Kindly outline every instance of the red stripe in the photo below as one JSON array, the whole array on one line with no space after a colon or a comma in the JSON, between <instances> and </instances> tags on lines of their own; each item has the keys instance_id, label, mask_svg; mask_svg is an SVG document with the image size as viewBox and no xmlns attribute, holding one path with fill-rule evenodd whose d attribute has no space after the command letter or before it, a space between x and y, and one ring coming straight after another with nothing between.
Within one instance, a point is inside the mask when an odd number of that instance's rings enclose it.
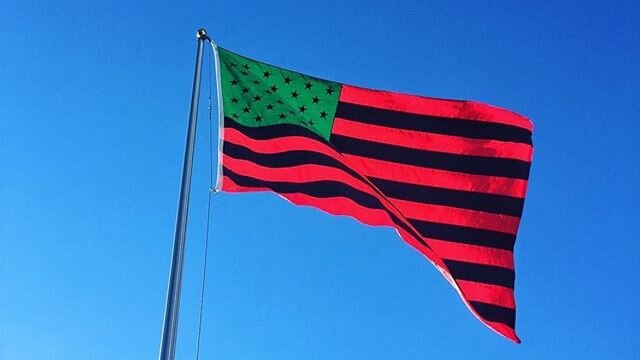
<instances>
[{"instance_id":1,"label":"red stripe","mask_svg":"<svg viewBox=\"0 0 640 360\"><path fill-rule=\"evenodd\" d=\"M512 289L506 287L463 280L457 280L458 284L463 291L466 297L470 301L478 301L497 305L513 309L515 309L514 293Z\"/></svg>"},{"instance_id":2,"label":"red stripe","mask_svg":"<svg viewBox=\"0 0 640 360\"><path fill-rule=\"evenodd\" d=\"M444 241L432 239L428 239L428 243L434 252L444 259L462 261L472 263L495 266L501 267L514 270L514 266L513 253L508 250L498 249L466 244Z\"/></svg>"},{"instance_id":3,"label":"red stripe","mask_svg":"<svg viewBox=\"0 0 640 360\"><path fill-rule=\"evenodd\" d=\"M266 187L250 187L242 186L237 184L230 178L226 176L223 176L224 179L222 183L222 191L229 192L255 192L272 191Z\"/></svg>"},{"instance_id":4,"label":"red stripe","mask_svg":"<svg viewBox=\"0 0 640 360\"><path fill-rule=\"evenodd\" d=\"M520 115L505 109L478 102L434 98L403 94L392 92L367 89L343 84L339 101L357 104L377 108L388 109L410 113L443 117L454 119L474 120L511 125L533 131L533 126L530 120Z\"/></svg>"},{"instance_id":5,"label":"red stripe","mask_svg":"<svg viewBox=\"0 0 640 360\"><path fill-rule=\"evenodd\" d=\"M455 154L514 159L531 162L532 154L532 146L525 144L508 142L504 141L476 139L430 133L394 128L352 121L336 117L331 133L390 145L398 145L413 149L433 151Z\"/></svg>"},{"instance_id":6,"label":"red stripe","mask_svg":"<svg viewBox=\"0 0 640 360\"><path fill-rule=\"evenodd\" d=\"M443 223L468 227L479 229L490 230L516 235L518 229L520 218L507 215L487 213L480 211L452 207L430 204L413 202L399 199L389 198L389 200L397 206L404 215L408 218L440 223Z\"/></svg>"},{"instance_id":7,"label":"red stripe","mask_svg":"<svg viewBox=\"0 0 640 360\"><path fill-rule=\"evenodd\" d=\"M524 198L526 193L527 181L525 180L491 176L468 174L402 164L347 154L343 154L350 164L361 173L366 176L421 185L457 190L469 191Z\"/></svg>"},{"instance_id":8,"label":"red stripe","mask_svg":"<svg viewBox=\"0 0 640 360\"><path fill-rule=\"evenodd\" d=\"M342 155L325 143L310 138L299 136L289 136L263 140L256 140L249 137L237 130L232 128L224 128L224 141L245 146L256 152L267 154L271 154L294 150L302 150L318 152L332 157L344 163Z\"/></svg>"},{"instance_id":9,"label":"red stripe","mask_svg":"<svg viewBox=\"0 0 640 360\"><path fill-rule=\"evenodd\" d=\"M497 322L487 321L482 319L480 320L491 329L520 345L521 341L516 334L514 329L510 327L505 324ZM475 310L471 310L474 314L475 314Z\"/></svg>"}]
</instances>

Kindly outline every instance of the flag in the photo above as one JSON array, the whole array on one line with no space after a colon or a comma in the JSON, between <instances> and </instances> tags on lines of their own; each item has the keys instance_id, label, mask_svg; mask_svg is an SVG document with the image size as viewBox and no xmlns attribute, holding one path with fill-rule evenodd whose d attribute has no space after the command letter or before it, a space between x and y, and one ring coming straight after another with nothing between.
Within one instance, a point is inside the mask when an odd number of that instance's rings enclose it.
<instances>
[{"instance_id":1,"label":"flag","mask_svg":"<svg viewBox=\"0 0 640 360\"><path fill-rule=\"evenodd\" d=\"M520 342L515 332L514 268L513 249L523 208L532 154L532 124L528 119L510 111L477 102L440 99L367 89L316 78L253 60L218 47L217 68L222 101L221 157L217 189L228 192L273 191L295 204L315 207L331 214L351 216L364 224L393 227L402 239L430 260L457 291L469 310L485 325L514 342Z\"/></svg>"}]
</instances>

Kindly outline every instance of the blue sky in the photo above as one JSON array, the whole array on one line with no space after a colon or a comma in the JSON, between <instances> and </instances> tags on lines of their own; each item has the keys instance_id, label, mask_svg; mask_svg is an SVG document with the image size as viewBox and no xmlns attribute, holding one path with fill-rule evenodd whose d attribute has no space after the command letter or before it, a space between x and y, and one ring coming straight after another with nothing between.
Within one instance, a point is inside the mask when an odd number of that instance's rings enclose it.
<instances>
[{"instance_id":1,"label":"blue sky","mask_svg":"<svg viewBox=\"0 0 640 360\"><path fill-rule=\"evenodd\" d=\"M516 248L518 320L517 328L523 344L515 345L488 330L468 312L451 287L423 257L402 242L391 229L369 227L308 208L295 207L272 194L218 195L214 201L201 359L604 359L636 359L640 357L638 296L640 269L640 167L640 54L639 7L633 1L449 2L414 1L394 2L208 2L23 0L0 3L0 165L0 359L155 359L160 336L195 51L195 30L203 25L221 46L254 58L321 77L357 85L439 97L477 100L509 108L533 119L535 152L527 200ZM179 359L194 358L209 167L206 111L207 81L205 77L196 158L178 349Z\"/></svg>"}]
</instances>

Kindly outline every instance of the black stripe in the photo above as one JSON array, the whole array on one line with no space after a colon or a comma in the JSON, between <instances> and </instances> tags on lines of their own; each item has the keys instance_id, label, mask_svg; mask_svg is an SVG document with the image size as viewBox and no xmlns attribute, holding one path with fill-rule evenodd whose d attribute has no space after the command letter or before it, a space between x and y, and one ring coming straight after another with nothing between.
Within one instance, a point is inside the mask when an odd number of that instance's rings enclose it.
<instances>
[{"instance_id":1,"label":"black stripe","mask_svg":"<svg viewBox=\"0 0 640 360\"><path fill-rule=\"evenodd\" d=\"M498 322L503 323L507 325L512 328L515 328L516 313L514 309L509 308L487 303L474 301L470 301L470 304L480 316L484 319L488 321Z\"/></svg>"},{"instance_id":2,"label":"black stripe","mask_svg":"<svg viewBox=\"0 0 640 360\"><path fill-rule=\"evenodd\" d=\"M336 134L332 134L330 141L339 152L409 165L472 174L523 179L528 180L530 163L515 159L497 158L446 153L414 149L393 145L368 141Z\"/></svg>"},{"instance_id":3,"label":"black stripe","mask_svg":"<svg viewBox=\"0 0 640 360\"><path fill-rule=\"evenodd\" d=\"M512 125L464 119L458 119L410 113L385 109L376 108L344 102L339 102L335 116L341 118L359 122L395 128L479 139L495 140L531 144L531 131Z\"/></svg>"},{"instance_id":4,"label":"black stripe","mask_svg":"<svg viewBox=\"0 0 640 360\"><path fill-rule=\"evenodd\" d=\"M408 219L411 224L425 237L440 240L466 244L482 246L512 251L515 243L516 236L500 232L488 230L472 228L448 224L431 222L415 219Z\"/></svg>"},{"instance_id":5,"label":"black stripe","mask_svg":"<svg viewBox=\"0 0 640 360\"><path fill-rule=\"evenodd\" d=\"M478 264L445 259L443 260L454 279L465 280L502 286L510 288L514 287L515 274L513 270L495 266Z\"/></svg>"},{"instance_id":6,"label":"black stripe","mask_svg":"<svg viewBox=\"0 0 640 360\"><path fill-rule=\"evenodd\" d=\"M303 150L294 150L268 154L258 153L244 146L229 142L225 142L223 146L223 153L234 158L248 160L254 163L265 167L276 168L282 168L310 164L319 165L337 168L344 171L355 178L366 183L365 177L361 175L354 170L343 163L330 156L318 152Z\"/></svg>"},{"instance_id":7,"label":"black stripe","mask_svg":"<svg viewBox=\"0 0 640 360\"><path fill-rule=\"evenodd\" d=\"M456 190L413 184L375 178L370 178L371 182L379 188L388 197L420 203L424 203L455 207L486 212L520 217L524 204L524 199L501 195L489 194L460 190Z\"/></svg>"},{"instance_id":8,"label":"black stripe","mask_svg":"<svg viewBox=\"0 0 640 360\"><path fill-rule=\"evenodd\" d=\"M222 172L238 185L248 187L263 187L268 188L275 192L283 194L294 193L300 193L319 198L345 197L350 199L362 206L367 208L384 210L388 213L394 224L410 234L425 247L430 248L421 236L405 222L386 208L379 199L372 195L361 191L341 182L328 180L301 183L289 182L276 182L263 180L238 174L224 166ZM246 158L251 162L254 158Z\"/></svg>"},{"instance_id":9,"label":"black stripe","mask_svg":"<svg viewBox=\"0 0 640 360\"><path fill-rule=\"evenodd\" d=\"M291 124L280 124L256 127L250 127L243 125L228 117L225 117L225 122L224 126L227 128L233 128L254 139L261 140L271 139L288 136L298 136L310 138L318 141L327 144L327 140L316 133L302 126Z\"/></svg>"}]
</instances>

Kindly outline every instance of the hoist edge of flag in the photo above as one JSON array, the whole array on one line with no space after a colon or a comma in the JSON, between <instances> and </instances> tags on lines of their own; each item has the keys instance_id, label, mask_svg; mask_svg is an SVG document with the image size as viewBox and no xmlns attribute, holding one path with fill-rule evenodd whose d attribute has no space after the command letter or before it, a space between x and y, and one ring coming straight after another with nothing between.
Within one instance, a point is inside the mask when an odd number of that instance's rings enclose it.
<instances>
[{"instance_id":1,"label":"hoist edge of flag","mask_svg":"<svg viewBox=\"0 0 640 360\"><path fill-rule=\"evenodd\" d=\"M215 173L215 180L213 189L208 190L217 193L222 191L223 173L223 157L224 135L225 122L224 109L224 96L222 92L221 69L221 59L218 45L213 39L209 39L209 43L212 51L213 64L215 76L217 104L217 118L218 122L217 133L217 161ZM213 137L213 133L209 135ZM210 121L214 121L211 118Z\"/></svg>"}]
</instances>

